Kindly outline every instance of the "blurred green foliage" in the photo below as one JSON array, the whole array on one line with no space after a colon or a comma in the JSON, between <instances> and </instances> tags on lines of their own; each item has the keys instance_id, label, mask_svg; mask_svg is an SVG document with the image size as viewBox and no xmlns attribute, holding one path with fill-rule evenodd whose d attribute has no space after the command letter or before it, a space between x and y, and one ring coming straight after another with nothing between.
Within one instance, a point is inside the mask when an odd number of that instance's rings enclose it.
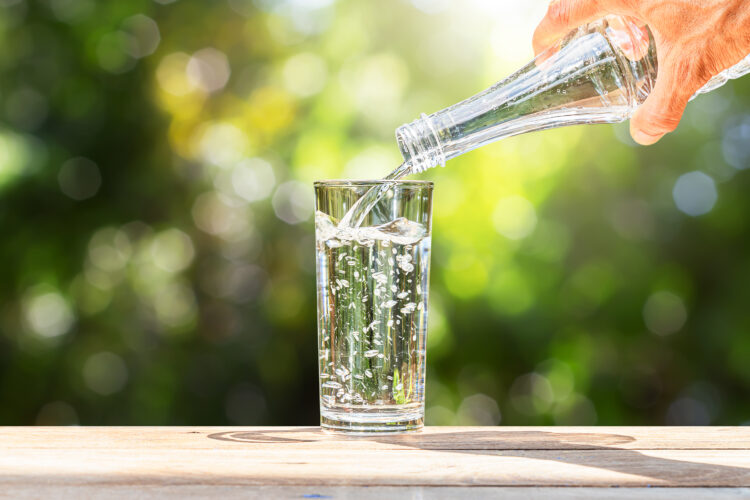
<instances>
[{"instance_id":1,"label":"blurred green foliage","mask_svg":"<svg viewBox=\"0 0 750 500\"><path fill-rule=\"evenodd\" d=\"M0 424L316 424L317 418L315 287L311 181L326 178L371 178L384 176L400 162L392 130L422 113L435 111L481 90L530 59L530 33L544 9L544 1L332 0L125 1L63 0L0 0L0 274ZM746 310L750 289L750 175L750 80L744 79L693 102L678 131L651 148L634 147L625 125L570 128L517 137L480 149L423 176L436 181L427 385L427 424L737 424L750 421L750 317Z\"/></svg>"}]
</instances>

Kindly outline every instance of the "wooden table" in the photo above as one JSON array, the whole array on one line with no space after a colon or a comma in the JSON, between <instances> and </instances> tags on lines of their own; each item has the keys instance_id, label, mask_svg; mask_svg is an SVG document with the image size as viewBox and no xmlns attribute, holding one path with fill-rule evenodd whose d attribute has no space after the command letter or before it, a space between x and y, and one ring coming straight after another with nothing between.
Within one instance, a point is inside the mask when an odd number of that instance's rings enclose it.
<instances>
[{"instance_id":1,"label":"wooden table","mask_svg":"<svg viewBox=\"0 0 750 500\"><path fill-rule=\"evenodd\" d=\"M252 428L174 427L58 428L0 427L0 498L48 498L55 495L76 498L226 497L299 498L462 498L588 498L605 499L642 497L694 499L707 498L750 498L750 427L681 427L433 427L412 435L350 437L328 434L315 427L305 428L272 427Z\"/></svg>"}]
</instances>

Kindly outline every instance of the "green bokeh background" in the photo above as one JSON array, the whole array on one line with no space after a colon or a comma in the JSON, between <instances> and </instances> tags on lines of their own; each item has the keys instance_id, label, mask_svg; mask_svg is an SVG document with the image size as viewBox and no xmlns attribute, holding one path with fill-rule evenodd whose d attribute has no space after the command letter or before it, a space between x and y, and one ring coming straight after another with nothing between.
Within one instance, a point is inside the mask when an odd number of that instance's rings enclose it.
<instances>
[{"instance_id":1,"label":"green bokeh background","mask_svg":"<svg viewBox=\"0 0 750 500\"><path fill-rule=\"evenodd\" d=\"M423 112L433 112L473 94L513 71L531 57L530 34L545 8L543 1L273 0L188 1L0 0L0 424L267 424L306 425L318 422L312 184L316 179L382 177L400 162L392 130ZM532 134L492 144L421 176L435 182L427 389L427 424L740 424L750 421L750 258L750 112L750 80L744 78L692 103L678 131L649 149L634 146L624 125L578 127Z\"/></svg>"}]
</instances>

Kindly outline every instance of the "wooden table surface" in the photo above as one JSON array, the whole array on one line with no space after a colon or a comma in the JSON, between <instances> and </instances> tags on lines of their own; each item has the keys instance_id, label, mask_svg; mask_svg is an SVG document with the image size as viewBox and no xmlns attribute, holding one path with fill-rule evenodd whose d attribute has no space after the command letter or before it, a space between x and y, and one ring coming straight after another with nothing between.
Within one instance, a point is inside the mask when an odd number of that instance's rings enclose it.
<instances>
[{"instance_id":1,"label":"wooden table surface","mask_svg":"<svg viewBox=\"0 0 750 500\"><path fill-rule=\"evenodd\" d=\"M319 428L261 427L6 427L0 429L0 498L132 498L171 497L316 498L467 498L636 498L750 498L750 427L433 427L416 434L366 437L349 437L324 433Z\"/></svg>"}]
</instances>

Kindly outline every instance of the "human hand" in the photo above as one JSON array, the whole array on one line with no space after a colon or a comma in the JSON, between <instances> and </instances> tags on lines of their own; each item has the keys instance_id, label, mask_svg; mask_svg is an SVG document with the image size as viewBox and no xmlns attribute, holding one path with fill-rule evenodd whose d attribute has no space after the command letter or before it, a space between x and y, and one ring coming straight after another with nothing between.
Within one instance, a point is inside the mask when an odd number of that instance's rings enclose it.
<instances>
[{"instance_id":1,"label":"human hand","mask_svg":"<svg viewBox=\"0 0 750 500\"><path fill-rule=\"evenodd\" d=\"M659 63L657 81L652 92L631 118L630 131L634 140L643 145L653 144L667 133L675 130L691 97L714 76L742 60L750 51L750 1L746 0L553 0L546 15L535 31L533 41L536 54L577 27L612 14L629 16L649 26L653 34Z\"/></svg>"}]
</instances>

